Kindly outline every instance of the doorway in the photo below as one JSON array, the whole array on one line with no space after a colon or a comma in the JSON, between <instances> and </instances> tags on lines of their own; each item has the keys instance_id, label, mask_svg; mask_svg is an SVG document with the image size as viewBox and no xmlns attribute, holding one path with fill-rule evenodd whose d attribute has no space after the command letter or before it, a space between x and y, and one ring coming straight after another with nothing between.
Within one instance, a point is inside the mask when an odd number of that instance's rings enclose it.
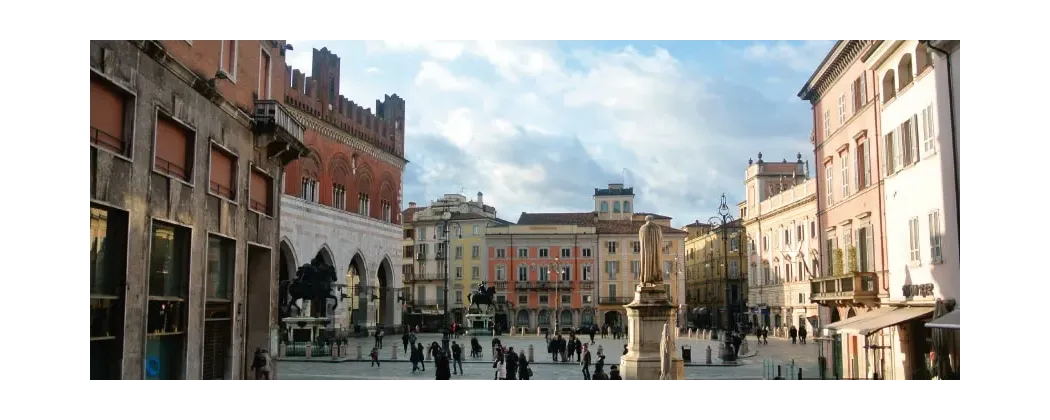
<instances>
[{"instance_id":1,"label":"doorway","mask_svg":"<svg viewBox=\"0 0 1050 420\"><path fill-rule=\"evenodd\" d=\"M272 290L272 278L273 274L270 249L249 244L248 248L245 311L245 330L242 363L244 367L242 376L247 379L251 379L255 377L249 374L254 353L256 348L269 350L271 354L275 353L270 344L270 336L273 323L271 319L271 296L276 295L276 290Z\"/></svg>"}]
</instances>

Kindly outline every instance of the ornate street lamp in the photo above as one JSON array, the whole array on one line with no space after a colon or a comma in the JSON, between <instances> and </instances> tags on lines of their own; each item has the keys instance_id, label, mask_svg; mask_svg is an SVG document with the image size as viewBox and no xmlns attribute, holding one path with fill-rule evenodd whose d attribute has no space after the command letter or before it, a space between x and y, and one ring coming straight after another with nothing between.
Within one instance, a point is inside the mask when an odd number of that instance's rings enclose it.
<instances>
[{"instance_id":1,"label":"ornate street lamp","mask_svg":"<svg viewBox=\"0 0 1050 420\"><path fill-rule=\"evenodd\" d=\"M736 327L733 315L733 306L731 300L731 287L728 272L728 245L729 237L728 230L729 226L734 220L729 210L726 200L725 194L722 194L717 216L709 217L709 224L719 226L720 234L723 246L723 278L725 285L725 322L727 331L736 331ZM732 348L728 345L730 338L729 334L724 334L723 338L726 343L726 348ZM733 353L727 351L725 356L735 359Z\"/></svg>"},{"instance_id":2,"label":"ornate street lamp","mask_svg":"<svg viewBox=\"0 0 1050 420\"><path fill-rule=\"evenodd\" d=\"M562 275L568 271L561 267L559 258L556 257L553 262L548 265L548 282L553 280L555 287L555 296L556 298L554 320L554 330L555 334L559 333L559 323L561 310L560 305L559 282L561 281Z\"/></svg>"}]
</instances>

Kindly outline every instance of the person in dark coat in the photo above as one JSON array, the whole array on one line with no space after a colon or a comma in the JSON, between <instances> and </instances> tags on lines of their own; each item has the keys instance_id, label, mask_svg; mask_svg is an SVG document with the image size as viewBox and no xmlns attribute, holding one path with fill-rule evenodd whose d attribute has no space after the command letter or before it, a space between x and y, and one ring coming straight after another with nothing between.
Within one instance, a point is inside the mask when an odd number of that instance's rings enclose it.
<instances>
[{"instance_id":1,"label":"person in dark coat","mask_svg":"<svg viewBox=\"0 0 1050 420\"><path fill-rule=\"evenodd\" d=\"M481 356L481 346L479 342L476 337L472 337L470 342L471 348L471 352L470 357L477 358Z\"/></svg>"},{"instance_id":2,"label":"person in dark coat","mask_svg":"<svg viewBox=\"0 0 1050 420\"><path fill-rule=\"evenodd\" d=\"M590 344L592 345L596 343L595 340L595 329L592 327L589 331Z\"/></svg>"},{"instance_id":3,"label":"person in dark coat","mask_svg":"<svg viewBox=\"0 0 1050 420\"><path fill-rule=\"evenodd\" d=\"M795 326L791 326L789 330L789 335L793 344L796 344L798 332Z\"/></svg>"},{"instance_id":4,"label":"person in dark coat","mask_svg":"<svg viewBox=\"0 0 1050 420\"><path fill-rule=\"evenodd\" d=\"M605 355L599 353L597 356L597 360L595 364L595 374L596 374L601 371L602 371L605 363Z\"/></svg>"},{"instance_id":5,"label":"person in dark coat","mask_svg":"<svg viewBox=\"0 0 1050 420\"><path fill-rule=\"evenodd\" d=\"M450 380L451 378L450 364L448 355L444 351L438 350L435 357L436 369L436 380Z\"/></svg>"},{"instance_id":6,"label":"person in dark coat","mask_svg":"<svg viewBox=\"0 0 1050 420\"><path fill-rule=\"evenodd\" d=\"M462 364L462 349L457 342L453 342L451 348L452 356L451 365L452 363L453 374L457 374L457 365L458 367L458 372L461 376L464 372Z\"/></svg>"},{"instance_id":7,"label":"person in dark coat","mask_svg":"<svg viewBox=\"0 0 1050 420\"><path fill-rule=\"evenodd\" d=\"M798 334L801 344L806 344L807 331L804 325L801 325L798 331Z\"/></svg>"},{"instance_id":8,"label":"person in dark coat","mask_svg":"<svg viewBox=\"0 0 1050 420\"><path fill-rule=\"evenodd\" d=\"M548 341L547 348L548 353L550 354L554 362L558 362L557 339L552 340Z\"/></svg>"},{"instance_id":9,"label":"person in dark coat","mask_svg":"<svg viewBox=\"0 0 1050 420\"><path fill-rule=\"evenodd\" d=\"M576 361L580 361L581 354L582 352L585 348L578 337L574 339L574 347L573 345L576 355Z\"/></svg>"},{"instance_id":10,"label":"person in dark coat","mask_svg":"<svg viewBox=\"0 0 1050 420\"><path fill-rule=\"evenodd\" d=\"M518 376L520 380L529 380L531 377L531 373L529 368L529 364L524 350L522 350L518 356Z\"/></svg>"},{"instance_id":11,"label":"person in dark coat","mask_svg":"<svg viewBox=\"0 0 1050 420\"><path fill-rule=\"evenodd\" d=\"M734 351L734 355L739 356L739 353L740 347L742 343L742 338L740 334L733 333L732 338L731 338L733 345Z\"/></svg>"},{"instance_id":12,"label":"person in dark coat","mask_svg":"<svg viewBox=\"0 0 1050 420\"><path fill-rule=\"evenodd\" d=\"M585 344L584 344L582 351L582 360L580 361L582 368L582 372L585 380L590 380L591 378L590 370L591 360L591 355Z\"/></svg>"},{"instance_id":13,"label":"person in dark coat","mask_svg":"<svg viewBox=\"0 0 1050 420\"><path fill-rule=\"evenodd\" d=\"M424 357L425 351L424 347L422 343L417 343L418 360L421 370L425 372L425 366Z\"/></svg>"},{"instance_id":14,"label":"person in dark coat","mask_svg":"<svg viewBox=\"0 0 1050 420\"><path fill-rule=\"evenodd\" d=\"M620 375L619 370L617 365L612 365L610 368L609 378L607 379L612 380L622 380L622 377Z\"/></svg>"},{"instance_id":15,"label":"person in dark coat","mask_svg":"<svg viewBox=\"0 0 1050 420\"><path fill-rule=\"evenodd\" d=\"M575 338L571 336L566 340L564 341L565 345L565 352L567 355L569 361L572 361L573 359L575 347Z\"/></svg>"},{"instance_id":16,"label":"person in dark coat","mask_svg":"<svg viewBox=\"0 0 1050 420\"><path fill-rule=\"evenodd\" d=\"M517 354L512 347L508 347L505 358L506 368L506 380L517 380L518 367L519 359Z\"/></svg>"},{"instance_id":17,"label":"person in dark coat","mask_svg":"<svg viewBox=\"0 0 1050 420\"><path fill-rule=\"evenodd\" d=\"M595 371L591 377L592 380L606 380L611 379L604 372L601 367L596 367Z\"/></svg>"},{"instance_id":18,"label":"person in dark coat","mask_svg":"<svg viewBox=\"0 0 1050 420\"><path fill-rule=\"evenodd\" d=\"M404 352L406 355L409 350L409 346L410 336L406 329L406 331L402 334L402 339Z\"/></svg>"},{"instance_id":19,"label":"person in dark coat","mask_svg":"<svg viewBox=\"0 0 1050 420\"><path fill-rule=\"evenodd\" d=\"M409 359L412 364L412 371L413 373L419 370L419 365L422 360L422 351L414 345L410 347L410 354Z\"/></svg>"}]
</instances>

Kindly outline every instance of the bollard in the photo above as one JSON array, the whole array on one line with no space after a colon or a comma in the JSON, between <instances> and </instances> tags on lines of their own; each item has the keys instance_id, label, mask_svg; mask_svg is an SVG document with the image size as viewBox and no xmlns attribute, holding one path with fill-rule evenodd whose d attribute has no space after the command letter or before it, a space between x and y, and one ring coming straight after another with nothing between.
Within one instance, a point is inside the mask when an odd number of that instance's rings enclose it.
<instances>
[{"instance_id":1,"label":"bollard","mask_svg":"<svg viewBox=\"0 0 1050 420\"><path fill-rule=\"evenodd\" d=\"M782 377L782 367L781 365L777 365L777 377L780 378Z\"/></svg>"},{"instance_id":2,"label":"bollard","mask_svg":"<svg viewBox=\"0 0 1050 420\"><path fill-rule=\"evenodd\" d=\"M706 364L712 364L712 350L710 345L708 345L706 349Z\"/></svg>"},{"instance_id":3,"label":"bollard","mask_svg":"<svg viewBox=\"0 0 1050 420\"><path fill-rule=\"evenodd\" d=\"M803 379L802 378L802 368L798 368L796 379L799 380Z\"/></svg>"},{"instance_id":4,"label":"bollard","mask_svg":"<svg viewBox=\"0 0 1050 420\"><path fill-rule=\"evenodd\" d=\"M534 348L532 344L530 344L528 348L528 359L527 359L529 363L533 363L534 361Z\"/></svg>"},{"instance_id":5,"label":"bollard","mask_svg":"<svg viewBox=\"0 0 1050 420\"><path fill-rule=\"evenodd\" d=\"M395 343L392 347L392 356L391 360L392 360L396 361L398 358L398 347Z\"/></svg>"},{"instance_id":6,"label":"bollard","mask_svg":"<svg viewBox=\"0 0 1050 420\"><path fill-rule=\"evenodd\" d=\"M280 358L282 358L286 357L287 349L287 345L283 342L279 344L278 349L278 354Z\"/></svg>"},{"instance_id":7,"label":"bollard","mask_svg":"<svg viewBox=\"0 0 1050 420\"><path fill-rule=\"evenodd\" d=\"M356 349L357 347L357 355L356 360L360 361L361 359L362 361L362 348L361 344L357 344Z\"/></svg>"},{"instance_id":8,"label":"bollard","mask_svg":"<svg viewBox=\"0 0 1050 420\"><path fill-rule=\"evenodd\" d=\"M306 345L305 356L306 358L310 358L312 355L312 343L307 343Z\"/></svg>"}]
</instances>

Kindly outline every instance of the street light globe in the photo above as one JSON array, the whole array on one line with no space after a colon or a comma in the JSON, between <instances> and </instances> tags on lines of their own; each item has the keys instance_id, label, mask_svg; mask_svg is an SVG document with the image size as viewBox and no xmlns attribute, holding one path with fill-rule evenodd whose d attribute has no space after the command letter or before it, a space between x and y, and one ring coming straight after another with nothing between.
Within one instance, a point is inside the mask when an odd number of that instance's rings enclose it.
<instances>
[{"instance_id":1,"label":"street light globe","mask_svg":"<svg viewBox=\"0 0 1050 420\"><path fill-rule=\"evenodd\" d=\"M452 215L452 213L448 211L444 211L441 215L441 219L446 221L451 219Z\"/></svg>"}]
</instances>

